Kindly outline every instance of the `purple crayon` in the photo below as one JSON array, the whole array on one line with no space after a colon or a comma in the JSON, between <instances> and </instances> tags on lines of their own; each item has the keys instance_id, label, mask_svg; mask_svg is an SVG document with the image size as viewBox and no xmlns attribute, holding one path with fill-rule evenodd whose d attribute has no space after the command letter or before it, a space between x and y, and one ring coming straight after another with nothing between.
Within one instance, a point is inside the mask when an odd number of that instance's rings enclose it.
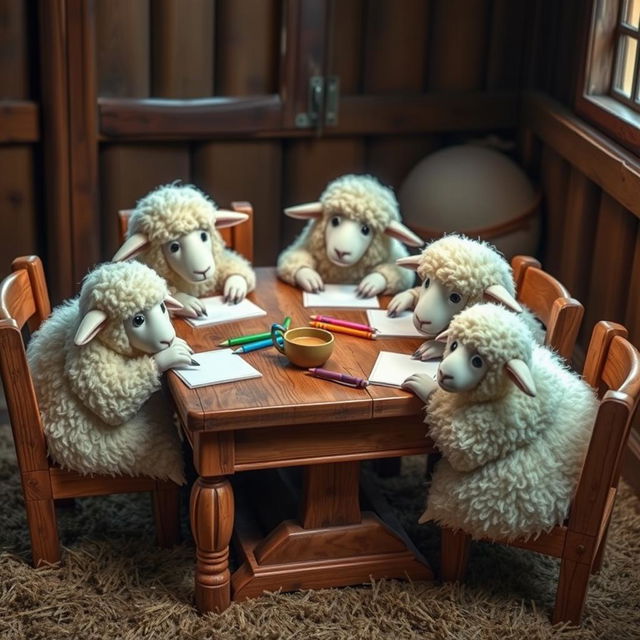
<instances>
[{"instance_id":1,"label":"purple crayon","mask_svg":"<svg viewBox=\"0 0 640 640\"><path fill-rule=\"evenodd\" d=\"M364 388L369 385L368 380L321 368L310 368L308 371L315 377L336 382L356 388Z\"/></svg>"}]
</instances>

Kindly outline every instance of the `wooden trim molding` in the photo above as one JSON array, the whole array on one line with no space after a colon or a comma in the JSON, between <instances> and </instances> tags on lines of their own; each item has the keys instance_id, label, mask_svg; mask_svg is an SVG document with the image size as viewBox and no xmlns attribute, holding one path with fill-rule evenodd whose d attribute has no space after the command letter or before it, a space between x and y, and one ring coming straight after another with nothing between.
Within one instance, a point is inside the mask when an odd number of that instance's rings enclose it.
<instances>
[{"instance_id":1,"label":"wooden trim molding","mask_svg":"<svg viewBox=\"0 0 640 640\"><path fill-rule=\"evenodd\" d=\"M37 104L31 101L11 100L0 100L0 144L11 143L31 143L36 142L40 139L39 116L39 108Z\"/></svg>"},{"instance_id":2,"label":"wooden trim molding","mask_svg":"<svg viewBox=\"0 0 640 640\"><path fill-rule=\"evenodd\" d=\"M639 158L603 134L599 130L588 124L557 102L540 93L526 93L523 100L522 119L522 126L530 129L543 141L628 210L640 218L640 162Z\"/></svg>"}]
</instances>

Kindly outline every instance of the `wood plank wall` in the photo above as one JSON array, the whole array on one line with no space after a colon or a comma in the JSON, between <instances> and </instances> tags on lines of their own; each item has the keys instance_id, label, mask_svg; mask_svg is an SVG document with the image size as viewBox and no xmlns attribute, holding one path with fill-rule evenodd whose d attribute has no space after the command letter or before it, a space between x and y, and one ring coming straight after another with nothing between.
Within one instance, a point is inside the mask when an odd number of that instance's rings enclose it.
<instances>
[{"instance_id":1,"label":"wood plank wall","mask_svg":"<svg viewBox=\"0 0 640 640\"><path fill-rule=\"evenodd\" d=\"M37 55L33 5L25 0L0 0L0 274L6 274L10 269L11 261L16 255L37 252L40 248L38 234L38 213L40 202L36 185L41 176L37 172L36 146L40 136L38 121L38 106L33 98L36 93L32 78L34 61L33 56Z\"/></svg>"}]
</instances>

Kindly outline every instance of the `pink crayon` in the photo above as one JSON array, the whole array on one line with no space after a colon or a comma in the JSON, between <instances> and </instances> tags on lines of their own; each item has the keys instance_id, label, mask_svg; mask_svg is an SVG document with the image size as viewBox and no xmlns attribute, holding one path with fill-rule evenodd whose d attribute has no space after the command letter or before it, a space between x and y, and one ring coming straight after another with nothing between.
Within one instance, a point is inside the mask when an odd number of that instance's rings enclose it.
<instances>
[{"instance_id":1,"label":"pink crayon","mask_svg":"<svg viewBox=\"0 0 640 640\"><path fill-rule=\"evenodd\" d=\"M339 319L328 316L318 315L310 315L311 319L318 322L322 322L335 325L373 333L378 332L375 328L362 324Z\"/></svg>"}]
</instances>

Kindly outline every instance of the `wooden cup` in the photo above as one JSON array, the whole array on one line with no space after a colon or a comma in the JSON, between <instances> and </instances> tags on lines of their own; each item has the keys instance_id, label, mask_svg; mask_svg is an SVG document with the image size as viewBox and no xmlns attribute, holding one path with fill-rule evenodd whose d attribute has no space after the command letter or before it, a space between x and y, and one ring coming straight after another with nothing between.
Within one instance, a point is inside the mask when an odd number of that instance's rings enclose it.
<instances>
[{"instance_id":1,"label":"wooden cup","mask_svg":"<svg viewBox=\"0 0 640 640\"><path fill-rule=\"evenodd\" d=\"M278 324L273 324L271 330L272 339L275 347L288 358L290 362L300 367L307 368L320 366L328 360L333 350L334 344L334 336L327 330L311 327L300 327L288 330Z\"/></svg>"}]
</instances>

